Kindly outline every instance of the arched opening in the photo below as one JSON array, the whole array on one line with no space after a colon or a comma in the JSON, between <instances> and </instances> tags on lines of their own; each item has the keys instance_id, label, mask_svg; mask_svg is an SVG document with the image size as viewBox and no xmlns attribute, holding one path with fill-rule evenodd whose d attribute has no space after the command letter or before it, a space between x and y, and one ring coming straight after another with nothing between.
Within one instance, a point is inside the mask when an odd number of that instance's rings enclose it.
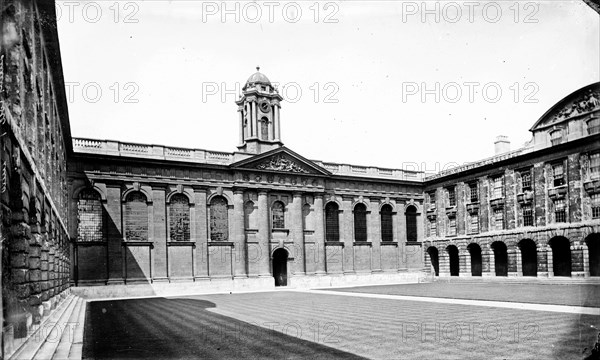
<instances>
[{"instance_id":1,"label":"arched opening","mask_svg":"<svg viewBox=\"0 0 600 360\"><path fill-rule=\"evenodd\" d=\"M416 207L411 205L406 210L406 223L407 241L417 241L417 211Z\"/></svg>"},{"instance_id":2,"label":"arched opening","mask_svg":"<svg viewBox=\"0 0 600 360\"><path fill-rule=\"evenodd\" d=\"M284 205L281 201L277 201L273 203L271 211L272 213L272 228L275 229L284 229L285 227Z\"/></svg>"},{"instance_id":3,"label":"arched opening","mask_svg":"<svg viewBox=\"0 0 600 360\"><path fill-rule=\"evenodd\" d=\"M132 192L127 195L124 210L125 239L128 241L148 241L148 208L146 196L140 192Z\"/></svg>"},{"instance_id":4,"label":"arched opening","mask_svg":"<svg viewBox=\"0 0 600 360\"><path fill-rule=\"evenodd\" d=\"M595 233L588 236L585 241L588 248L589 260L589 268L590 276L600 276L600 234Z\"/></svg>"},{"instance_id":5,"label":"arched opening","mask_svg":"<svg viewBox=\"0 0 600 360\"><path fill-rule=\"evenodd\" d=\"M367 241L367 210L365 205L359 202L354 208L354 229L355 241Z\"/></svg>"},{"instance_id":6,"label":"arched opening","mask_svg":"<svg viewBox=\"0 0 600 360\"><path fill-rule=\"evenodd\" d=\"M446 249L447 252L449 257L450 275L453 276L459 276L459 253L458 248L454 245L449 245Z\"/></svg>"},{"instance_id":7,"label":"arched opening","mask_svg":"<svg viewBox=\"0 0 600 360\"><path fill-rule=\"evenodd\" d=\"M431 264L434 268L435 276L439 276L439 256L437 248L433 247L429 247L427 250L428 256L429 254Z\"/></svg>"},{"instance_id":8,"label":"arched opening","mask_svg":"<svg viewBox=\"0 0 600 360\"><path fill-rule=\"evenodd\" d=\"M381 235L382 241L393 241L393 210L391 205L387 204L382 207L380 212L381 224Z\"/></svg>"},{"instance_id":9,"label":"arched opening","mask_svg":"<svg viewBox=\"0 0 600 360\"><path fill-rule=\"evenodd\" d=\"M190 207L188 198L182 194L176 194L171 197L169 206L170 238L171 241L190 241Z\"/></svg>"},{"instance_id":10,"label":"arched opening","mask_svg":"<svg viewBox=\"0 0 600 360\"><path fill-rule=\"evenodd\" d=\"M224 197L220 196L215 196L210 203L210 239L213 241L227 241L229 228L228 223L228 205L227 201Z\"/></svg>"},{"instance_id":11,"label":"arched opening","mask_svg":"<svg viewBox=\"0 0 600 360\"><path fill-rule=\"evenodd\" d=\"M554 237L549 242L552 252L553 268L554 276L564 276L571 277L571 258L570 243L568 239L564 237Z\"/></svg>"},{"instance_id":12,"label":"arched opening","mask_svg":"<svg viewBox=\"0 0 600 360\"><path fill-rule=\"evenodd\" d=\"M287 286L287 270L288 252L282 248L278 248L273 254L272 267L273 265L273 274L275 281L275 286Z\"/></svg>"},{"instance_id":13,"label":"arched opening","mask_svg":"<svg viewBox=\"0 0 600 360\"><path fill-rule=\"evenodd\" d=\"M497 241L493 243L492 242L491 246L494 253L495 263L494 261L495 269L495 276L508 276L508 264L507 247L503 242Z\"/></svg>"},{"instance_id":14,"label":"arched opening","mask_svg":"<svg viewBox=\"0 0 600 360\"><path fill-rule=\"evenodd\" d=\"M471 260L471 276L482 276L482 253L481 248L477 243L472 243L468 245L467 250L469 251Z\"/></svg>"},{"instance_id":15,"label":"arched opening","mask_svg":"<svg viewBox=\"0 0 600 360\"><path fill-rule=\"evenodd\" d=\"M518 244L521 252L522 266L522 272L523 276L537 276L537 249L536 245L534 241L530 239L523 239Z\"/></svg>"},{"instance_id":16,"label":"arched opening","mask_svg":"<svg viewBox=\"0 0 600 360\"><path fill-rule=\"evenodd\" d=\"M326 241L331 241L335 242L339 241L339 206L334 202L330 202L325 206L326 220Z\"/></svg>"},{"instance_id":17,"label":"arched opening","mask_svg":"<svg viewBox=\"0 0 600 360\"><path fill-rule=\"evenodd\" d=\"M88 241L104 241L103 220L103 207L99 193L92 189L84 189L79 194L79 198L77 206L77 241L83 242Z\"/></svg>"}]
</instances>

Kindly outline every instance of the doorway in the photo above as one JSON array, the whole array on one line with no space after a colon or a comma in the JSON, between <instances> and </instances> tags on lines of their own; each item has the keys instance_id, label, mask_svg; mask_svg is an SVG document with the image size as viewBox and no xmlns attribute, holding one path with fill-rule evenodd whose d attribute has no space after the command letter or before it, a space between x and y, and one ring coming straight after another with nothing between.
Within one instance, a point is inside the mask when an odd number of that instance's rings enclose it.
<instances>
[{"instance_id":1,"label":"doorway","mask_svg":"<svg viewBox=\"0 0 600 360\"><path fill-rule=\"evenodd\" d=\"M273 254L272 266L273 270L273 274L275 281L275 286L287 286L287 268L288 254L285 249L279 248Z\"/></svg>"}]
</instances>

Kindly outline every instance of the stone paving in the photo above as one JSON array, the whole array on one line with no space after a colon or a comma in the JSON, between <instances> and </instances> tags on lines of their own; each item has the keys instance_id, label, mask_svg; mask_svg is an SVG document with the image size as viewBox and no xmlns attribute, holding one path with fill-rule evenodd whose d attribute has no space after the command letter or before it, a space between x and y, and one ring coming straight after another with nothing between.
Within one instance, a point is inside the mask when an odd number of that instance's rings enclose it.
<instances>
[{"instance_id":1,"label":"stone paving","mask_svg":"<svg viewBox=\"0 0 600 360\"><path fill-rule=\"evenodd\" d=\"M91 302L88 306L83 353L83 358L145 358L149 356L161 358L289 358L342 358L363 357L379 359L472 359L492 358L529 359L535 358L554 359L579 359L588 355L596 340L600 326L600 316L584 315L387 299L332 295L316 292L283 291L271 292ZM519 293L514 293L514 299L522 299ZM565 289L559 288L555 293L563 293Z\"/></svg>"}]
</instances>

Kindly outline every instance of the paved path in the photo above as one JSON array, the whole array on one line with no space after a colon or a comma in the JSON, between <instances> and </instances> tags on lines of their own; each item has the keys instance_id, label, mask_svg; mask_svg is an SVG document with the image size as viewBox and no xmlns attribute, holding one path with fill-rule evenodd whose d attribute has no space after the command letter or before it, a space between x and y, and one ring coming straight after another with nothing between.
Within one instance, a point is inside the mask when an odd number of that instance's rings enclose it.
<instances>
[{"instance_id":1,"label":"paved path","mask_svg":"<svg viewBox=\"0 0 600 360\"><path fill-rule=\"evenodd\" d=\"M442 298L419 296L409 296L365 293L361 292L348 292L338 291L316 290L305 290L301 292L320 294L326 294L340 296L358 297L410 301L439 303L442 304L453 304L473 306L481 306L525 310L553 312L576 314L583 314L600 316L600 308L571 306L526 303L480 300L455 299L447 298Z\"/></svg>"},{"instance_id":2,"label":"paved path","mask_svg":"<svg viewBox=\"0 0 600 360\"><path fill-rule=\"evenodd\" d=\"M579 306L588 307L600 307L600 285L571 284L567 285L545 284L535 284L486 283L437 282L433 283L370 286L330 289L326 290L361 293L430 297L443 298L499 301L511 302Z\"/></svg>"}]
</instances>

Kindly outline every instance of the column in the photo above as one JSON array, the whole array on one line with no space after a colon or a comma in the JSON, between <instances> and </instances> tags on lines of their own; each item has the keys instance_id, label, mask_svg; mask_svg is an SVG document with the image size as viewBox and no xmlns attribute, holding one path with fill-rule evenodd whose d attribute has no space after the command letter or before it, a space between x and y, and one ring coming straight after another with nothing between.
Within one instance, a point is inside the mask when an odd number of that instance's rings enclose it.
<instances>
[{"instance_id":1,"label":"column","mask_svg":"<svg viewBox=\"0 0 600 360\"><path fill-rule=\"evenodd\" d=\"M471 257L469 251L465 249L466 250L460 251L459 249L459 276L462 277L469 277L472 275L471 270Z\"/></svg>"},{"instance_id":2,"label":"column","mask_svg":"<svg viewBox=\"0 0 600 360\"><path fill-rule=\"evenodd\" d=\"M449 256L446 250L441 250L438 255L439 263L439 276L450 276Z\"/></svg>"},{"instance_id":3,"label":"column","mask_svg":"<svg viewBox=\"0 0 600 360\"><path fill-rule=\"evenodd\" d=\"M325 233L324 229L325 225L323 199L323 195L319 194L314 196L315 225L315 231L314 235L316 252L317 252L317 260L316 275L326 275L325 258L326 253L325 240Z\"/></svg>"},{"instance_id":4,"label":"column","mask_svg":"<svg viewBox=\"0 0 600 360\"><path fill-rule=\"evenodd\" d=\"M482 277L495 277L495 258L493 250L488 246L484 249L482 249Z\"/></svg>"},{"instance_id":5,"label":"column","mask_svg":"<svg viewBox=\"0 0 600 360\"><path fill-rule=\"evenodd\" d=\"M258 127L258 122L257 107L255 102L251 102L252 116L252 120L254 128L254 137L259 138L260 131Z\"/></svg>"},{"instance_id":6,"label":"column","mask_svg":"<svg viewBox=\"0 0 600 360\"><path fill-rule=\"evenodd\" d=\"M587 250L585 243L579 241L575 241L571 247L571 268L572 266L571 275L573 277L586 277L586 272L584 268L584 246ZM589 269L587 272L587 276L589 276Z\"/></svg>"},{"instance_id":7,"label":"column","mask_svg":"<svg viewBox=\"0 0 600 360\"><path fill-rule=\"evenodd\" d=\"M345 245L342 251L343 257L343 273L354 273L354 251L353 247L354 237L354 229L353 212L351 206L351 200L342 199L342 213L340 219L340 241L344 242Z\"/></svg>"},{"instance_id":8,"label":"column","mask_svg":"<svg viewBox=\"0 0 600 360\"><path fill-rule=\"evenodd\" d=\"M196 229L195 236L196 237L191 240L196 242L196 247L194 253L195 264L194 269L194 279L209 279L208 265L208 224L207 201L207 194L205 189L194 189L195 204L194 207L194 225Z\"/></svg>"},{"instance_id":9,"label":"column","mask_svg":"<svg viewBox=\"0 0 600 360\"><path fill-rule=\"evenodd\" d=\"M234 254L232 261L234 262L233 267L234 271L233 275L237 278L242 277L247 277L246 267L245 234L244 220L243 199L243 190L239 189L235 189L233 197L234 213L233 225L232 227L234 246L233 250Z\"/></svg>"},{"instance_id":10,"label":"column","mask_svg":"<svg viewBox=\"0 0 600 360\"><path fill-rule=\"evenodd\" d=\"M275 115L275 127L276 131L275 136L275 140L279 141L281 140L280 121L280 109L279 105L275 105L274 107Z\"/></svg>"},{"instance_id":11,"label":"column","mask_svg":"<svg viewBox=\"0 0 600 360\"><path fill-rule=\"evenodd\" d=\"M586 243L582 241L582 248L583 264L584 276L586 277L590 277L589 262L589 250Z\"/></svg>"},{"instance_id":12,"label":"column","mask_svg":"<svg viewBox=\"0 0 600 360\"><path fill-rule=\"evenodd\" d=\"M151 272L154 281L168 281L167 274L167 236L166 213L166 196L164 188L154 187L152 189L152 220L150 224L154 229L152 238L153 246L148 249L151 253L151 257L152 261L151 266Z\"/></svg>"},{"instance_id":13,"label":"column","mask_svg":"<svg viewBox=\"0 0 600 360\"><path fill-rule=\"evenodd\" d=\"M304 275L306 271L305 266L304 236L302 210L302 193L293 193L293 199L290 210L290 217L291 223L290 230L292 239L294 243L294 249L293 253L294 259L294 275Z\"/></svg>"},{"instance_id":14,"label":"column","mask_svg":"<svg viewBox=\"0 0 600 360\"><path fill-rule=\"evenodd\" d=\"M108 279L107 284L121 284L124 282L122 248L122 242L123 238L122 231L122 217L121 190L120 185L107 185L107 197L106 208L108 245L107 243L108 259Z\"/></svg>"},{"instance_id":15,"label":"column","mask_svg":"<svg viewBox=\"0 0 600 360\"><path fill-rule=\"evenodd\" d=\"M258 247L261 254L259 258L259 277L271 277L270 264L270 248L269 243L270 233L269 235L270 227L268 204L268 195L266 191L259 191L258 196L258 213L259 217L258 222L258 232L257 236L258 242Z\"/></svg>"},{"instance_id":16,"label":"column","mask_svg":"<svg viewBox=\"0 0 600 360\"><path fill-rule=\"evenodd\" d=\"M381 239L381 219L379 210L377 202L371 202L370 205L373 209L366 215L370 218L368 222L368 235L367 239L372 242L371 253L371 272L381 272L381 245L380 247Z\"/></svg>"},{"instance_id":17,"label":"column","mask_svg":"<svg viewBox=\"0 0 600 360\"><path fill-rule=\"evenodd\" d=\"M553 264L553 254L551 246L547 245L546 246L546 261L547 265L548 277L554 277Z\"/></svg>"},{"instance_id":18,"label":"column","mask_svg":"<svg viewBox=\"0 0 600 360\"><path fill-rule=\"evenodd\" d=\"M508 248L507 249L507 268L508 276L518 276L517 263L518 265L517 250L514 248L517 246L512 246Z\"/></svg>"},{"instance_id":19,"label":"column","mask_svg":"<svg viewBox=\"0 0 600 360\"><path fill-rule=\"evenodd\" d=\"M244 127L243 114L242 109L238 109L239 117L239 124L240 122L239 129L239 143L241 146L244 142Z\"/></svg>"},{"instance_id":20,"label":"column","mask_svg":"<svg viewBox=\"0 0 600 360\"><path fill-rule=\"evenodd\" d=\"M548 253L545 244L537 244L537 265L538 267L537 272L537 276L540 277L548 277L549 275L548 270L549 272L548 261Z\"/></svg>"}]
</instances>

